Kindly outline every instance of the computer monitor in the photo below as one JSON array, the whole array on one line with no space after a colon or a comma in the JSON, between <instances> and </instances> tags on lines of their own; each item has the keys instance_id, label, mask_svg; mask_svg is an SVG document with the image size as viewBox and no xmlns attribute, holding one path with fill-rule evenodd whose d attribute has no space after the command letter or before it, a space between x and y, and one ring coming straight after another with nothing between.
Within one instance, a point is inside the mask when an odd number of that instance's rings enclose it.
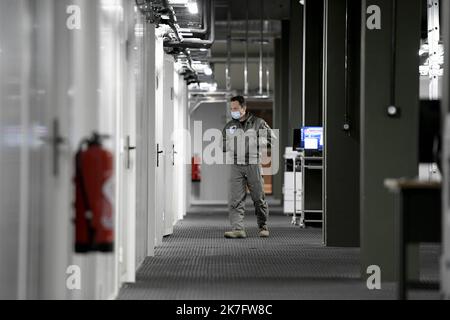
<instances>
[{"instance_id":1,"label":"computer monitor","mask_svg":"<svg viewBox=\"0 0 450 320\"><path fill-rule=\"evenodd\" d=\"M301 149L305 150L306 151L317 151L322 152L323 150L323 128L321 127L303 127L301 130Z\"/></svg>"}]
</instances>

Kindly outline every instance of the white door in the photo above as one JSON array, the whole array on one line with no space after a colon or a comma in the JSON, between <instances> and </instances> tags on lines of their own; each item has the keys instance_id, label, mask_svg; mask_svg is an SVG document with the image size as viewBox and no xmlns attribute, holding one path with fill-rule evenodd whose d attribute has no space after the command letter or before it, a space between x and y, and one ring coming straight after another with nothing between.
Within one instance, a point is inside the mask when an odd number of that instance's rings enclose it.
<instances>
[{"instance_id":1,"label":"white door","mask_svg":"<svg viewBox=\"0 0 450 320\"><path fill-rule=\"evenodd\" d=\"M121 166L119 170L121 177L120 185L121 209L120 217L121 238L119 250L119 256L121 268L121 280L125 282L135 282L135 249L136 245L135 241L136 221L136 138L136 124L135 117L136 105L132 102L133 98L129 97L129 103L126 110L122 110L123 127L122 134L122 148L119 165Z\"/></svg>"},{"instance_id":2,"label":"white door","mask_svg":"<svg viewBox=\"0 0 450 320\"><path fill-rule=\"evenodd\" d=\"M143 106L140 112L143 120L142 126L146 128L141 130L141 135L146 135L147 143L147 148L146 155L142 149L139 154L144 158L143 165L147 167L147 205L146 218L147 222L144 226L146 229L145 233L148 238L140 240L146 242L146 256L154 256L158 237L156 232L157 216L157 201L158 197L157 174L159 168L157 168L157 144L160 143L156 140L157 114L156 104L158 93L156 87L157 83L156 74L156 43L155 26L144 22L142 26L138 26L137 33L141 33L144 39L143 70L144 75L143 84ZM157 47L162 50L161 44Z\"/></svg>"},{"instance_id":3,"label":"white door","mask_svg":"<svg viewBox=\"0 0 450 320\"><path fill-rule=\"evenodd\" d=\"M27 156L20 160L25 171L21 176L28 189L21 197L22 211L23 233L19 235L22 245L20 251L19 270L22 276L20 288L22 297L45 299L63 299L71 297L64 280L68 266L72 263L73 237L72 213L73 185L73 152L76 148L74 133L75 127L72 115L73 107L76 103L71 76L74 72L73 60L70 54L75 47L71 31L60 27L66 25L66 15L67 1L39 0L41 1L20 1L26 11L22 14L25 19L30 13L33 20L33 32L17 37L23 41L30 41L31 58L16 63L24 68L28 68L32 87L28 97L22 97L22 110L25 116L24 130L33 136L35 144L32 148L23 140L22 153ZM28 22L19 20L17 30L24 30ZM10 15L8 8L4 13ZM26 53L26 49L22 49L22 54Z\"/></svg>"},{"instance_id":4,"label":"white door","mask_svg":"<svg viewBox=\"0 0 450 320\"><path fill-rule=\"evenodd\" d=\"M120 180L120 221L121 235L120 239L119 254L121 277L121 281L126 282L135 282L136 260L136 216L137 202L136 191L137 182L136 178L137 162L137 105L138 101L137 92L138 80L134 63L139 59L139 55L136 39L127 32L128 40L125 48L126 56L126 63L124 87L125 90L124 99L120 109L121 128L120 131L121 143L119 167Z\"/></svg>"},{"instance_id":5,"label":"white door","mask_svg":"<svg viewBox=\"0 0 450 320\"><path fill-rule=\"evenodd\" d=\"M54 137L68 137L63 123L67 112L68 98L60 109L55 108L53 77L57 77L69 69L61 66L60 73L50 74L51 66L58 63L52 59L51 45L54 36L50 31L53 23L52 8L48 1L38 3L21 0L0 3L0 44L1 48L0 61L0 134L1 138L0 165L1 188L0 249L4 261L0 267L0 297L11 299L66 298L65 286L57 277L63 275L68 258L67 249L68 211L63 202L68 198L68 186L64 185L67 180L67 162L61 162L69 159L67 149L60 143L55 143ZM65 86L68 82L60 81L59 86ZM54 241L57 236L61 241Z\"/></svg>"},{"instance_id":6,"label":"white door","mask_svg":"<svg viewBox=\"0 0 450 320\"><path fill-rule=\"evenodd\" d=\"M29 120L30 116L28 103L30 75L31 16L25 1L1 1L0 6L0 125L0 250L2 257L0 267L0 299L14 299L27 297L26 287L28 242L28 210L29 192L27 184L29 177L28 169L30 150L22 139L29 133Z\"/></svg>"},{"instance_id":7,"label":"white door","mask_svg":"<svg viewBox=\"0 0 450 320\"><path fill-rule=\"evenodd\" d=\"M145 32L144 25L145 23L143 15L138 11L134 10L133 6L128 6L129 23L128 24L128 39L127 60L129 79L130 86L128 90L130 96L134 96L136 107L137 122L136 135L136 181L137 185L136 194L136 265L138 269L149 253L148 245L149 231L150 202L152 200L149 194L149 173L151 170L149 166L149 147L150 131L152 124L149 120L150 107L148 104L148 98L153 96L154 91L149 88L147 81L147 74L154 74L154 67L148 68L145 57L148 53L144 40ZM147 39L147 41L154 42L154 39Z\"/></svg>"},{"instance_id":8,"label":"white door","mask_svg":"<svg viewBox=\"0 0 450 320\"><path fill-rule=\"evenodd\" d=\"M118 135L116 123L116 111L122 99L121 72L122 56L124 52L121 34L121 0L15 0L0 2L0 180L1 184L0 203L0 251L2 255L0 266L0 298L66 299L71 298L105 299L113 295L114 256L109 254L78 256L73 254L74 244L73 206L74 194L74 158L79 142L95 130L111 136L104 147L114 152ZM71 266L79 266L82 272L82 290L72 291L66 285L67 269ZM68 7L77 5L81 14L81 30L72 30L67 27ZM132 127L125 119L128 133L132 134Z\"/></svg>"},{"instance_id":9,"label":"white door","mask_svg":"<svg viewBox=\"0 0 450 320\"><path fill-rule=\"evenodd\" d=\"M105 0L97 1L81 0L75 1L69 0L65 2L55 0L55 4L63 3L58 14L64 18L62 26L66 26L69 15L67 11L69 5L79 5L81 29L69 31L74 44L68 54L74 61L69 78L73 78L73 84L67 90L61 90L61 95L67 95L68 91L74 100L68 115L68 119L73 156L81 139L91 136L94 130L109 137L103 141L103 148L113 154L114 162L114 174L112 183L104 186L105 190L113 204L115 228L114 253L93 253L86 255L75 255L72 263L80 267L82 272L82 290L70 292L80 299L110 299L118 289L122 270L118 263L122 237L122 233L118 223L133 192L132 189L122 194L122 182L133 179L132 173L124 170L125 137L133 134L132 115L122 116L127 97L126 90L125 48L124 0ZM135 261L128 258L128 246L132 246L134 242L126 242L123 253L124 262ZM127 221L126 228L133 224L133 215L131 212L131 221ZM132 275L133 268L125 268ZM71 191L71 197L67 203L73 199L73 191ZM70 166L73 167L73 159L70 159ZM71 179L67 185L73 186ZM135 185L130 181L131 189Z\"/></svg>"},{"instance_id":10,"label":"white door","mask_svg":"<svg viewBox=\"0 0 450 320\"><path fill-rule=\"evenodd\" d=\"M42 237L40 244L41 272L39 276L40 282L40 299L64 299L70 296L64 282L60 280L65 274L67 268L71 263L71 255L73 248L72 234L73 226L71 222L72 215L73 183L73 151L77 148L73 132L74 126L71 111L76 102L76 97L73 93L73 84L71 76L74 72L73 61L70 54L75 48L73 34L69 29L60 27L66 25L66 16L67 1L41 1L35 5L45 5L48 10L53 10L54 17L49 20L51 24L49 32L54 32L52 40L54 47L53 58L48 65L36 65L37 70L46 71L50 73L51 84L49 88L50 99L47 111L47 134L45 138L46 144L45 148L47 164L44 170L45 174L43 183L45 190L45 208L41 218Z\"/></svg>"},{"instance_id":11,"label":"white door","mask_svg":"<svg viewBox=\"0 0 450 320\"><path fill-rule=\"evenodd\" d=\"M52 79L50 67L53 63L53 53L50 45L54 39L51 30L53 25L52 6L50 1L29 2L31 12L35 27L32 36L35 40L33 44L31 65L40 67L32 67L31 86L30 98L29 102L31 106L29 116L28 129L32 137L29 154L28 175L22 182L29 186L28 201L21 199L22 206L28 204L28 218L23 220L28 226L20 236L27 245L22 247L21 254L22 258L20 263L24 264L19 269L22 274L19 294L20 298L35 299L42 298L40 287L40 268L35 268L42 262L41 243L41 226L47 222L43 221L46 191L42 187L44 181L52 177L51 166L47 166L46 159L52 159L52 148L48 148L48 140L43 138L44 132L51 128L51 120L55 117L54 113L50 114ZM26 14L21 16L25 18Z\"/></svg>"},{"instance_id":12,"label":"white door","mask_svg":"<svg viewBox=\"0 0 450 320\"><path fill-rule=\"evenodd\" d=\"M187 161L186 157L187 145L187 121L186 117L187 113L187 105L185 105L186 84L182 76L175 72L174 77L174 120L175 128L173 138L174 149L176 153L174 158L175 162L173 183L174 185L173 193L174 215L175 223L184 217L186 210L185 198L186 190L186 177Z\"/></svg>"},{"instance_id":13,"label":"white door","mask_svg":"<svg viewBox=\"0 0 450 320\"><path fill-rule=\"evenodd\" d=\"M165 174L166 154L167 150L165 149L164 140L164 80L165 75L164 70L164 58L163 41L161 38L157 38L155 45L155 57L156 75L155 79L156 83L155 98L155 143L154 145L156 165L155 170L155 194L156 198L155 207L155 222L154 226L155 234L155 246L161 245L165 230L164 224L165 210Z\"/></svg>"},{"instance_id":14,"label":"white door","mask_svg":"<svg viewBox=\"0 0 450 320\"><path fill-rule=\"evenodd\" d=\"M173 141L174 125L175 116L174 107L175 92L174 87L174 59L170 56L165 56L164 67L164 136L164 144L167 154L165 164L165 207L163 219L164 221L164 236L172 235L175 218L174 210L175 210L174 198L175 192L174 177L176 150L175 141Z\"/></svg>"}]
</instances>

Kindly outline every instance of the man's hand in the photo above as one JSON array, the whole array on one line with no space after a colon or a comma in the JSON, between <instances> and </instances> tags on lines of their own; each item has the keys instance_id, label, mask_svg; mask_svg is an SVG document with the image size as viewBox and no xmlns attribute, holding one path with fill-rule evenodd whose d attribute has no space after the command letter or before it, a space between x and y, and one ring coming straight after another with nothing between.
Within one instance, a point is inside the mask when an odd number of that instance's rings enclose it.
<instances>
[{"instance_id":1,"label":"man's hand","mask_svg":"<svg viewBox=\"0 0 450 320\"><path fill-rule=\"evenodd\" d=\"M267 147L265 148L270 148L272 145L273 141L277 139L277 138L268 124L264 121L261 125L259 130L258 135L259 140L258 140L260 148Z\"/></svg>"}]
</instances>

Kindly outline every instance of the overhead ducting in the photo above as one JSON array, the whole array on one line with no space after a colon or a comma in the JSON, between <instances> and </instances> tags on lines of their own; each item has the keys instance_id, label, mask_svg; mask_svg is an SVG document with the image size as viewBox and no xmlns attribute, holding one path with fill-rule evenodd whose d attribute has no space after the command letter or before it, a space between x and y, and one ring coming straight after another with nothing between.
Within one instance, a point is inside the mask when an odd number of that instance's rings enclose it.
<instances>
[{"instance_id":1,"label":"overhead ducting","mask_svg":"<svg viewBox=\"0 0 450 320\"><path fill-rule=\"evenodd\" d=\"M158 27L161 25L166 25L170 27L171 33L176 40L181 42L183 39L178 30L179 28L174 10L169 4L168 0L135 0L138 8L141 12L145 15L147 22L154 24Z\"/></svg>"},{"instance_id":2,"label":"overhead ducting","mask_svg":"<svg viewBox=\"0 0 450 320\"><path fill-rule=\"evenodd\" d=\"M164 9L159 12L163 15L167 15L168 19L166 20L162 19L161 21L166 24L170 26L174 33L177 40L177 41L182 42L183 38L180 34L178 28L179 30L179 27L177 23L177 19L175 13L173 9L169 4L168 0L161 0Z\"/></svg>"},{"instance_id":3,"label":"overhead ducting","mask_svg":"<svg viewBox=\"0 0 450 320\"><path fill-rule=\"evenodd\" d=\"M211 7L210 9L211 4L209 0L202 0L202 8L203 6L202 15L202 28L180 28L179 32L183 34L186 34L187 37L197 38L201 38L208 34L209 30L209 26L210 26L212 22L212 16L216 15L214 14L210 14L211 10Z\"/></svg>"},{"instance_id":4,"label":"overhead ducting","mask_svg":"<svg viewBox=\"0 0 450 320\"><path fill-rule=\"evenodd\" d=\"M163 37L164 41L164 49L167 54L173 55L178 67L179 73L184 76L188 84L198 82L200 77L204 80L209 77L212 72L206 57L204 55L212 45L215 39L215 13L214 0L202 0L202 15L188 13L188 7L180 2L165 0L136 0L137 7L146 17L147 22L154 24L159 28L159 35ZM193 67L193 61L191 53L196 56L195 61L205 64L205 68L200 71ZM198 56L206 58L198 60ZM179 28L181 24L184 28ZM209 70L205 74L204 70Z\"/></svg>"},{"instance_id":5,"label":"overhead ducting","mask_svg":"<svg viewBox=\"0 0 450 320\"><path fill-rule=\"evenodd\" d=\"M167 47L175 47L184 48L189 49L187 48L207 49L211 48L215 40L215 11L214 0L209 1L204 1L207 3L208 11L205 12L205 15L208 15L207 12L209 13L209 19L205 19L210 22L207 26L209 38L206 40L198 38L186 38L182 41L175 41L171 40L165 41L164 46Z\"/></svg>"}]
</instances>

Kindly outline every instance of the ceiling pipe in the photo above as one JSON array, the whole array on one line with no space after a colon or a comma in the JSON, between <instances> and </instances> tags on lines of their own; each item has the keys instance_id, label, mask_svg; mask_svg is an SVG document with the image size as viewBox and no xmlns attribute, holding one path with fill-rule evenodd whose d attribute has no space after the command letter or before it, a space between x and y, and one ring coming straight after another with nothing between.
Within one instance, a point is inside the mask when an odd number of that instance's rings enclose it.
<instances>
[{"instance_id":1,"label":"ceiling pipe","mask_svg":"<svg viewBox=\"0 0 450 320\"><path fill-rule=\"evenodd\" d=\"M231 90L231 70L230 72L231 66L231 52L232 48L231 37L231 9L229 5L228 10L227 16L228 25L227 46L227 61L225 73L226 73L226 90L229 91Z\"/></svg>"},{"instance_id":2,"label":"ceiling pipe","mask_svg":"<svg viewBox=\"0 0 450 320\"><path fill-rule=\"evenodd\" d=\"M170 5L168 1L169 0L162 0L161 2L164 8L163 13L167 14L169 18L169 22L166 22L171 28L174 32L176 38L178 42L183 42L183 38L180 34L178 30L176 17L173 9Z\"/></svg>"},{"instance_id":3,"label":"ceiling pipe","mask_svg":"<svg viewBox=\"0 0 450 320\"><path fill-rule=\"evenodd\" d=\"M260 0L261 15L260 20L260 52L259 71L259 95L263 96L263 43L264 37L263 26L264 20L263 22L264 8L263 0Z\"/></svg>"},{"instance_id":4,"label":"ceiling pipe","mask_svg":"<svg viewBox=\"0 0 450 320\"><path fill-rule=\"evenodd\" d=\"M208 34L209 28L210 23L211 25L211 15L207 14L210 12L210 8L209 8L211 4L209 0L202 0L203 4L203 28L180 28L179 31L181 33L187 33L192 34L192 37L196 37L199 38Z\"/></svg>"},{"instance_id":5,"label":"ceiling pipe","mask_svg":"<svg viewBox=\"0 0 450 320\"><path fill-rule=\"evenodd\" d=\"M266 89L267 95L269 98L270 94L270 71L268 62L269 60L269 51L267 51L267 57L265 62L266 64Z\"/></svg>"},{"instance_id":6,"label":"ceiling pipe","mask_svg":"<svg viewBox=\"0 0 450 320\"><path fill-rule=\"evenodd\" d=\"M182 51L185 56L187 60L187 66L186 66L188 70L195 73L195 72L192 66L192 58L190 54L187 50L184 50Z\"/></svg>"},{"instance_id":7,"label":"ceiling pipe","mask_svg":"<svg viewBox=\"0 0 450 320\"><path fill-rule=\"evenodd\" d=\"M246 0L246 37L245 52L245 56L244 77L244 95L247 96L249 95L249 88L248 75L249 55L249 0Z\"/></svg>"},{"instance_id":8,"label":"ceiling pipe","mask_svg":"<svg viewBox=\"0 0 450 320\"><path fill-rule=\"evenodd\" d=\"M190 107L189 112L191 115L203 104L223 103L228 103L228 99L215 99L205 98L194 102L193 106Z\"/></svg>"},{"instance_id":9,"label":"ceiling pipe","mask_svg":"<svg viewBox=\"0 0 450 320\"><path fill-rule=\"evenodd\" d=\"M221 56L223 57L212 57L208 60L212 63L226 64L227 60L226 56ZM230 62L233 64L240 64L245 65L245 58L243 57L233 57L232 61ZM259 56L257 57L250 57L250 55L249 54L248 63L250 67L250 64L259 64ZM273 58L269 56L266 55L265 63L273 63Z\"/></svg>"},{"instance_id":10,"label":"ceiling pipe","mask_svg":"<svg viewBox=\"0 0 450 320\"><path fill-rule=\"evenodd\" d=\"M209 26L209 40L196 39L196 38L185 39L181 42L175 41L168 41L164 43L164 47L169 47L190 48L194 49L201 48L208 49L212 46L215 41L215 5L214 7L215 0L210 0L210 19L211 23Z\"/></svg>"}]
</instances>

